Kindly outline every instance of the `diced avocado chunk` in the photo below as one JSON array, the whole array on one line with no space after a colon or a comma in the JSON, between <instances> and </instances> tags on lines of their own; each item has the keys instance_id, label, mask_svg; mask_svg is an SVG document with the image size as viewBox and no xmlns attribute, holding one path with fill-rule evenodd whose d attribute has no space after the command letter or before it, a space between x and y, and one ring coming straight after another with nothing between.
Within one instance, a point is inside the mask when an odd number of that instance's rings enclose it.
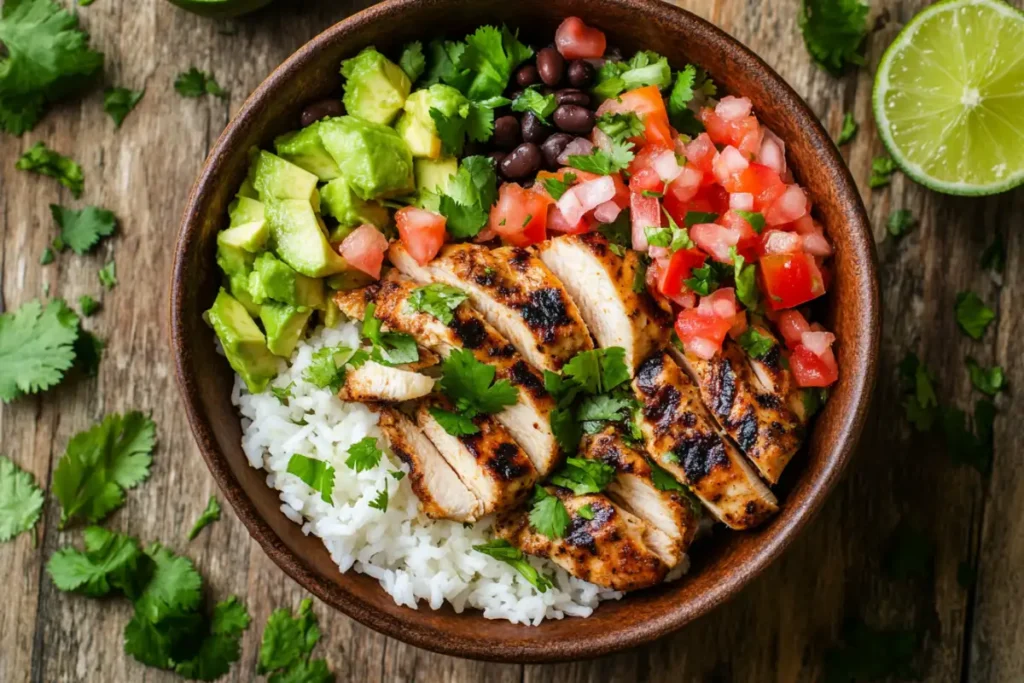
<instances>
[{"instance_id":1,"label":"diced avocado chunk","mask_svg":"<svg viewBox=\"0 0 1024 683\"><path fill-rule=\"evenodd\" d=\"M225 246L237 248L250 253L259 253L265 249L269 233L265 220L261 219L256 222L244 223L229 228L219 233L217 238L218 246Z\"/></svg>"},{"instance_id":2,"label":"diced avocado chunk","mask_svg":"<svg viewBox=\"0 0 1024 683\"><path fill-rule=\"evenodd\" d=\"M451 178L456 175L458 168L458 160L452 156L438 159L415 159L415 175L417 191L422 192L426 191L438 194L443 194L447 192Z\"/></svg>"},{"instance_id":3,"label":"diced avocado chunk","mask_svg":"<svg viewBox=\"0 0 1024 683\"><path fill-rule=\"evenodd\" d=\"M396 128L408 145L414 157L436 159L442 155L442 142L438 134L436 124L429 111L435 109L446 117L460 117L464 119L469 113L469 101L456 88L443 84L435 84L427 88L416 91L409 96L405 104L405 111L397 123Z\"/></svg>"},{"instance_id":4,"label":"diced avocado chunk","mask_svg":"<svg viewBox=\"0 0 1024 683\"><path fill-rule=\"evenodd\" d=\"M265 302L260 309L260 317L266 331L267 346L274 355L285 357L290 357L305 330L308 321L312 313L312 309L283 303Z\"/></svg>"},{"instance_id":5,"label":"diced avocado chunk","mask_svg":"<svg viewBox=\"0 0 1024 683\"><path fill-rule=\"evenodd\" d=\"M324 303L324 283L322 279L308 277L301 274L269 252L265 252L256 258L249 280L248 290L256 303L261 304L268 300L306 307L321 307Z\"/></svg>"},{"instance_id":6,"label":"diced avocado chunk","mask_svg":"<svg viewBox=\"0 0 1024 683\"><path fill-rule=\"evenodd\" d=\"M356 196L344 178L336 178L324 186L321 190L322 207L325 214L333 217L338 221L338 225L330 235L330 242L340 241L354 228L364 223L368 223L383 230L388 224L390 219L387 209L376 202L363 200Z\"/></svg>"},{"instance_id":7,"label":"diced avocado chunk","mask_svg":"<svg viewBox=\"0 0 1024 683\"><path fill-rule=\"evenodd\" d=\"M228 209L230 221L230 227L234 227L248 223L257 223L264 220L264 215L263 204L256 199L239 195L235 199L230 205Z\"/></svg>"},{"instance_id":8,"label":"diced avocado chunk","mask_svg":"<svg viewBox=\"0 0 1024 683\"><path fill-rule=\"evenodd\" d=\"M365 286L373 282L372 276L357 269L353 268L344 272L333 275L327 278L326 283L328 289L335 291L341 291L355 289Z\"/></svg>"},{"instance_id":9,"label":"diced avocado chunk","mask_svg":"<svg viewBox=\"0 0 1024 683\"><path fill-rule=\"evenodd\" d=\"M251 270L255 258L254 254L235 245L224 242L220 237L226 230L218 234L217 255L217 261L218 265L224 272L230 276L235 274L246 273Z\"/></svg>"},{"instance_id":10,"label":"diced avocado chunk","mask_svg":"<svg viewBox=\"0 0 1024 683\"><path fill-rule=\"evenodd\" d=\"M230 365L244 380L250 392L259 394L277 374L278 361L268 348L266 339L253 319L241 303L221 288L213 305L206 313L207 320L217 334Z\"/></svg>"},{"instance_id":11,"label":"diced avocado chunk","mask_svg":"<svg viewBox=\"0 0 1024 683\"><path fill-rule=\"evenodd\" d=\"M352 116L342 116L321 121L320 135L325 147L337 162L342 175L358 198L368 200L410 193L414 188L412 156L406 143L394 129Z\"/></svg>"},{"instance_id":12,"label":"diced avocado chunk","mask_svg":"<svg viewBox=\"0 0 1024 683\"><path fill-rule=\"evenodd\" d=\"M259 151L254 160L252 171L253 185L258 193L260 201L265 204L271 200L304 200L310 204L314 210L319 210L319 194L317 190L318 179L316 175L269 152Z\"/></svg>"},{"instance_id":13,"label":"diced avocado chunk","mask_svg":"<svg viewBox=\"0 0 1024 683\"><path fill-rule=\"evenodd\" d=\"M321 226L319 219L308 200L285 199L266 202L265 210L270 233L270 243L277 256L301 274L316 278L339 273L346 270L348 266L344 259L332 249Z\"/></svg>"},{"instance_id":14,"label":"diced avocado chunk","mask_svg":"<svg viewBox=\"0 0 1024 683\"><path fill-rule=\"evenodd\" d=\"M389 60L371 46L363 50L355 57L344 61L341 66L341 72L345 79L343 102L348 113L378 124L389 125L401 109L411 89L411 83L408 77L400 67Z\"/></svg>"},{"instance_id":15,"label":"diced avocado chunk","mask_svg":"<svg viewBox=\"0 0 1024 683\"><path fill-rule=\"evenodd\" d=\"M341 312L335 304L329 300L325 309L323 309L321 317L324 326L330 328L334 328L341 319Z\"/></svg>"},{"instance_id":16,"label":"diced avocado chunk","mask_svg":"<svg viewBox=\"0 0 1024 683\"><path fill-rule=\"evenodd\" d=\"M243 181L237 193L237 197L242 198L258 199L258 193L253 185L251 177L247 176Z\"/></svg>"},{"instance_id":17,"label":"diced avocado chunk","mask_svg":"<svg viewBox=\"0 0 1024 683\"><path fill-rule=\"evenodd\" d=\"M319 129L320 122L316 122L305 128L277 137L274 142L277 155L286 160L314 174L322 181L329 181L340 176L340 171L337 164L331 155L327 153L320 138Z\"/></svg>"},{"instance_id":18,"label":"diced avocado chunk","mask_svg":"<svg viewBox=\"0 0 1024 683\"><path fill-rule=\"evenodd\" d=\"M260 305L255 302L248 289L251 272L233 274L228 277L229 291L249 313L253 317L259 316L260 310Z\"/></svg>"}]
</instances>

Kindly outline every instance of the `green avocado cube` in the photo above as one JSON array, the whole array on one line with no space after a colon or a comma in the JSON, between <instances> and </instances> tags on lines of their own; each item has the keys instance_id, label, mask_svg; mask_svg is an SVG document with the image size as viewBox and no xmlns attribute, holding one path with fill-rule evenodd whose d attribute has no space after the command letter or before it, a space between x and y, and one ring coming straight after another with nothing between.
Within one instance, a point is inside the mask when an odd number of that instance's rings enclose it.
<instances>
[{"instance_id":1,"label":"green avocado cube","mask_svg":"<svg viewBox=\"0 0 1024 683\"><path fill-rule=\"evenodd\" d=\"M340 176L340 171L337 164L324 147L319 134L320 122L316 122L305 128L277 137L274 142L277 155L286 160L314 174L322 181L329 181Z\"/></svg>"},{"instance_id":2,"label":"green avocado cube","mask_svg":"<svg viewBox=\"0 0 1024 683\"><path fill-rule=\"evenodd\" d=\"M415 159L415 175L417 191L422 192L426 191L438 194L443 194L447 192L451 178L455 176L458 170L458 160L452 156L438 159Z\"/></svg>"},{"instance_id":3,"label":"green avocado cube","mask_svg":"<svg viewBox=\"0 0 1024 683\"><path fill-rule=\"evenodd\" d=\"M255 259L254 254L238 246L226 243L219 238L224 232L218 234L217 253L217 265L228 275L250 272Z\"/></svg>"},{"instance_id":4,"label":"green avocado cube","mask_svg":"<svg viewBox=\"0 0 1024 683\"><path fill-rule=\"evenodd\" d=\"M356 196L344 178L336 178L321 188L322 207L325 214L334 217L338 222L337 228L333 230L329 238L331 242L340 241L354 228L365 223L371 224L383 230L390 223L389 211L377 202L363 200Z\"/></svg>"},{"instance_id":5,"label":"green avocado cube","mask_svg":"<svg viewBox=\"0 0 1024 683\"><path fill-rule=\"evenodd\" d=\"M325 147L338 164L342 175L356 195L364 201L407 194L414 190L414 182L412 156L407 144L394 129L352 116L342 116L321 121L320 135Z\"/></svg>"},{"instance_id":6,"label":"green avocado cube","mask_svg":"<svg viewBox=\"0 0 1024 683\"><path fill-rule=\"evenodd\" d=\"M243 181L237 193L237 197L242 198L258 199L259 196L252 182L252 177L247 176Z\"/></svg>"},{"instance_id":7,"label":"green avocado cube","mask_svg":"<svg viewBox=\"0 0 1024 683\"><path fill-rule=\"evenodd\" d=\"M244 380L250 392L261 393L278 372L278 361L268 348L266 339L245 307L228 293L221 289L213 305L206 313L206 319L213 328L222 345L225 354L231 366Z\"/></svg>"},{"instance_id":8,"label":"green avocado cube","mask_svg":"<svg viewBox=\"0 0 1024 683\"><path fill-rule=\"evenodd\" d=\"M319 219L308 200L284 199L267 202L265 208L270 234L270 243L277 256L301 274L314 278L318 278L345 271L349 265L329 244Z\"/></svg>"},{"instance_id":9,"label":"green avocado cube","mask_svg":"<svg viewBox=\"0 0 1024 683\"><path fill-rule=\"evenodd\" d=\"M267 345L270 352L278 356L289 358L302 337L313 309L281 303L267 302L260 307L260 317L266 331Z\"/></svg>"},{"instance_id":10,"label":"green avocado cube","mask_svg":"<svg viewBox=\"0 0 1024 683\"><path fill-rule=\"evenodd\" d=\"M263 204L257 199L238 195L229 206L228 210L230 222L230 227L251 223L257 223L264 220L264 213Z\"/></svg>"},{"instance_id":11,"label":"green avocado cube","mask_svg":"<svg viewBox=\"0 0 1024 683\"><path fill-rule=\"evenodd\" d=\"M411 82L403 70L371 46L363 50L355 57L344 61L341 66L341 73L345 78L343 102L348 113L375 123L386 125L390 123L402 108L411 89Z\"/></svg>"},{"instance_id":12,"label":"green avocado cube","mask_svg":"<svg viewBox=\"0 0 1024 683\"><path fill-rule=\"evenodd\" d=\"M260 312L260 304L256 303L249 291L249 280L251 276L251 272L247 273L243 273L233 274L228 277L228 287L231 295L236 298L241 305L248 311L251 316L258 317Z\"/></svg>"},{"instance_id":13,"label":"green avocado cube","mask_svg":"<svg viewBox=\"0 0 1024 683\"><path fill-rule=\"evenodd\" d=\"M258 253L264 250L269 235L269 231L264 218L258 221L236 225L218 233L217 240L219 246L233 247L251 253Z\"/></svg>"},{"instance_id":14,"label":"green avocado cube","mask_svg":"<svg viewBox=\"0 0 1024 683\"><path fill-rule=\"evenodd\" d=\"M319 194L317 190L318 179L316 175L269 152L259 150L253 163L252 170L253 185L259 195L259 199L265 204L271 200L285 200L294 199L307 201L315 211L319 211Z\"/></svg>"},{"instance_id":15,"label":"green avocado cube","mask_svg":"<svg viewBox=\"0 0 1024 683\"><path fill-rule=\"evenodd\" d=\"M324 303L324 283L322 279L308 277L301 274L269 252L265 252L256 257L249 279L248 290L256 303L261 304L268 300L286 303L296 306L311 307L321 307Z\"/></svg>"},{"instance_id":16,"label":"green avocado cube","mask_svg":"<svg viewBox=\"0 0 1024 683\"><path fill-rule=\"evenodd\" d=\"M396 128L408 145L414 157L435 159L441 156L442 144L435 122L430 112L436 110L445 117L465 119L469 115L470 103L456 88L443 84L436 84L412 93L406 100L405 111L396 124Z\"/></svg>"}]
</instances>

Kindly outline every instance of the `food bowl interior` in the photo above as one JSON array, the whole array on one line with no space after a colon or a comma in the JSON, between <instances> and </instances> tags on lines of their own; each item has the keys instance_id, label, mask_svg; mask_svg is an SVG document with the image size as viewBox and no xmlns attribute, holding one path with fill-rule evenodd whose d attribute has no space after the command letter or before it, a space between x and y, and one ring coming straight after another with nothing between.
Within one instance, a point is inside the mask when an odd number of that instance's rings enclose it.
<instances>
[{"instance_id":1,"label":"food bowl interior","mask_svg":"<svg viewBox=\"0 0 1024 683\"><path fill-rule=\"evenodd\" d=\"M564 659L596 655L648 641L704 613L730 596L768 564L816 509L841 472L860 427L873 379L877 329L875 276L868 224L851 178L826 133L794 93L759 60L720 31L692 15L660 3L623 0L398 0L378 5L330 29L303 48L268 78L246 103L215 146L190 199L177 249L172 298L172 327L179 379L193 430L214 475L249 530L278 564L319 598L380 631L424 647L461 656L518 661ZM246 172L250 147L269 145L274 136L298 127L299 112L307 104L340 91L339 62L370 44L394 56L408 40L462 36L479 25L505 22L533 45L548 45L560 20L573 13L606 32L610 44L628 54L643 47L667 55L676 69L691 61L706 68L722 90L751 97L758 117L786 142L788 159L836 245L835 276L826 305L826 320L837 336L841 378L808 441L778 489L782 511L757 532L731 533L721 530L693 547L691 574L676 582L629 595L627 599L603 603L589 619L547 620L537 628L486 620L475 610L457 614L447 606L435 612L424 604L416 611L397 606L373 578L352 572L342 576L318 537L307 536L280 512L277 492L266 485L264 472L251 468L241 450L239 417L230 401L233 375L227 363L215 350L214 335L201 318L220 286L215 257L215 234L225 226L225 210Z\"/></svg>"}]
</instances>

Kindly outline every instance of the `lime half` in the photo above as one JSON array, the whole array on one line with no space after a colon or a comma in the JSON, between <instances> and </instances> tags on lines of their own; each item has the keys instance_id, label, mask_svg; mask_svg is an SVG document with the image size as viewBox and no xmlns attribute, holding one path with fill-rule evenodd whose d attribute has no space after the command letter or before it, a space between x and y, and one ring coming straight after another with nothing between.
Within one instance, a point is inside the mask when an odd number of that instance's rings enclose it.
<instances>
[{"instance_id":1,"label":"lime half","mask_svg":"<svg viewBox=\"0 0 1024 683\"><path fill-rule=\"evenodd\" d=\"M928 7L913 18L883 55L874 81L873 107L881 139L901 169L916 181L936 191L953 194L980 195L999 193L1024 182L1024 14L999 0L948 0Z\"/></svg>"}]
</instances>

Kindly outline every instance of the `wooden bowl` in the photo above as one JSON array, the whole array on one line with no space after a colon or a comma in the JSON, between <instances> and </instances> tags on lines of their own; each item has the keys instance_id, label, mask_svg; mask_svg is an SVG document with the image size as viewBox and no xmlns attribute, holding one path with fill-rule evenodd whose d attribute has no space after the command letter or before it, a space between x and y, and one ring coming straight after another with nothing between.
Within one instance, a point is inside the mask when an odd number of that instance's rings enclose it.
<instances>
[{"instance_id":1,"label":"wooden bowl","mask_svg":"<svg viewBox=\"0 0 1024 683\"><path fill-rule=\"evenodd\" d=\"M390 0L348 18L307 43L271 74L249 98L214 146L192 191L177 240L171 295L172 348L180 388L193 433L212 473L249 532L284 571L321 600L381 633L445 654L508 662L553 661L596 656L643 644L681 627L731 598L778 556L819 508L847 464L864 421L875 376L879 334L878 291L872 233L856 187L833 142L807 105L773 70L732 37L690 13L657 1L627 0ZM353 572L341 574L318 538L306 535L280 512L278 494L266 485L264 472L250 467L240 447L240 419L230 401L233 373L215 349L213 333L201 318L217 292L220 276L215 261L215 234L225 226L226 208L246 172L249 149L297 126L302 106L340 90L339 63L370 43L394 55L407 40L432 38L442 29L447 36L461 36L478 25L505 22L534 44L548 44L558 23L567 15L577 15L606 32L610 43L628 53L644 47L668 56L675 68L692 61L706 68L720 88L751 98L758 116L784 139L789 158L835 245L835 277L822 311L836 337L841 376L801 455L796 458L779 488L782 511L760 530L743 533L720 532L693 548L691 573L682 580L602 604L589 619L547 620L537 628L484 619L479 612L398 607L373 578Z\"/></svg>"}]
</instances>

